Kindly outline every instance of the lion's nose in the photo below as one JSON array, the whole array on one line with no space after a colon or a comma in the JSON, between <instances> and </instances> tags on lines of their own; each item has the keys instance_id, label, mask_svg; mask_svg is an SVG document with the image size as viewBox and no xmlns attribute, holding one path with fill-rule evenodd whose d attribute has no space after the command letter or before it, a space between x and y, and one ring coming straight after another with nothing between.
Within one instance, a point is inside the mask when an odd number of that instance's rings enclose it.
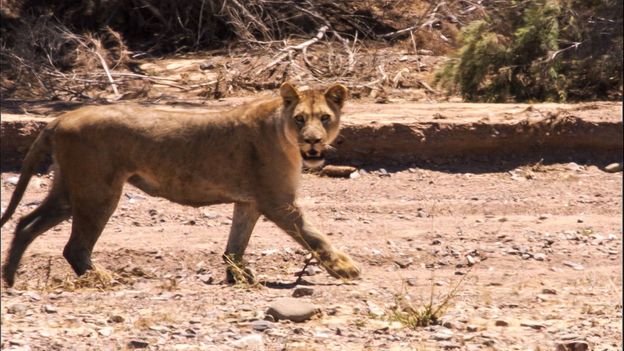
<instances>
[{"instance_id":1,"label":"lion's nose","mask_svg":"<svg viewBox=\"0 0 624 351\"><path fill-rule=\"evenodd\" d=\"M316 137L308 137L304 139L305 142L311 145L313 145L320 142L321 140L320 138Z\"/></svg>"}]
</instances>

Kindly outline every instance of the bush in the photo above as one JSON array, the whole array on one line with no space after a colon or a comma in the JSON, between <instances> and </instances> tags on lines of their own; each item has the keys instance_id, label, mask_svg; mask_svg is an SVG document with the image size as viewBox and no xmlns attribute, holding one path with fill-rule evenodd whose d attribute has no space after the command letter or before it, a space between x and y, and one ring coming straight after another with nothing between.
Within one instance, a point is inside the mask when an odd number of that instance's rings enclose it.
<instances>
[{"instance_id":1,"label":"bush","mask_svg":"<svg viewBox=\"0 0 624 351\"><path fill-rule=\"evenodd\" d=\"M531 100L559 101L604 98L621 98L622 92L622 2L606 0L585 1L573 0L556 2L547 0L531 1L520 1L510 0L507 5L492 11L485 19L472 22L462 30L459 50L437 74L437 82L442 84L450 93L459 93L466 101L479 101L500 102L512 100L523 101Z\"/></svg>"}]
</instances>

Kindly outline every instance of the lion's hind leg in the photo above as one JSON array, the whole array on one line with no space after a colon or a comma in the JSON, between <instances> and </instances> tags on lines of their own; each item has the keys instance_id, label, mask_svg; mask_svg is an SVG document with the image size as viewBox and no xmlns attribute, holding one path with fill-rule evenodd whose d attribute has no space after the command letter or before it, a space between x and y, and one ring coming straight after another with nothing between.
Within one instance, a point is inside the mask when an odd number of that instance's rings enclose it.
<instances>
[{"instance_id":1,"label":"lion's hind leg","mask_svg":"<svg viewBox=\"0 0 624 351\"><path fill-rule=\"evenodd\" d=\"M94 269L91 259L92 251L104 228L110 217L116 209L122 190L124 181L119 180L113 187L103 185L97 194L92 193L88 196L82 195L72 196L72 226L70 238L63 251L63 255L77 275L83 275L86 271ZM97 182L97 185L106 184Z\"/></svg>"},{"instance_id":2,"label":"lion's hind leg","mask_svg":"<svg viewBox=\"0 0 624 351\"><path fill-rule=\"evenodd\" d=\"M9 251L9 256L3 268L3 278L10 287L14 284L15 275L21 259L28 246L41 234L63 221L70 218L71 211L66 192L59 177L58 173L49 194L37 208L27 215L21 218L16 227L14 236Z\"/></svg>"}]
</instances>

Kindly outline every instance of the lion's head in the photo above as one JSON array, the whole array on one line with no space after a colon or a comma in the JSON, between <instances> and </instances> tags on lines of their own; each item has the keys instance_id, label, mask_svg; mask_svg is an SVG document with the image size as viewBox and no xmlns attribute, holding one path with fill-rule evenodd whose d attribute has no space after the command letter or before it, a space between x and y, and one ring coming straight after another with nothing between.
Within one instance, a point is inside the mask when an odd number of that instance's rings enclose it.
<instances>
[{"instance_id":1,"label":"lion's head","mask_svg":"<svg viewBox=\"0 0 624 351\"><path fill-rule=\"evenodd\" d=\"M325 151L338 134L340 122L341 110L348 95L348 90L342 85L336 84L324 90L312 90L300 91L290 83L284 83L279 90L284 103L285 132L288 140L292 143L298 145L305 166L312 168L320 167L324 162Z\"/></svg>"}]
</instances>

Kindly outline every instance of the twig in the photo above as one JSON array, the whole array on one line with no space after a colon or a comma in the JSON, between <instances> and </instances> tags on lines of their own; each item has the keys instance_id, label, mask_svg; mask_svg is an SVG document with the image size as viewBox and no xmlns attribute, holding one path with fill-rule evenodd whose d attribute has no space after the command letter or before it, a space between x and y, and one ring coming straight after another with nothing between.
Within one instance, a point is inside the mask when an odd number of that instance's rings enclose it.
<instances>
[{"instance_id":1,"label":"twig","mask_svg":"<svg viewBox=\"0 0 624 351\"><path fill-rule=\"evenodd\" d=\"M99 58L103 68L106 73L106 74L114 92L117 98L121 96L117 88L117 86L115 82L112 77L107 64L103 57L97 51L93 50L93 53Z\"/></svg>"},{"instance_id":2,"label":"twig","mask_svg":"<svg viewBox=\"0 0 624 351\"><path fill-rule=\"evenodd\" d=\"M285 51L280 54L272 61L267 65L256 72L256 76L276 65L286 58L292 55L294 51L300 50L302 51L311 45L317 42L322 39L326 32L330 28L327 26L322 26L316 36L300 44L293 46L288 46L280 51Z\"/></svg>"}]
</instances>

